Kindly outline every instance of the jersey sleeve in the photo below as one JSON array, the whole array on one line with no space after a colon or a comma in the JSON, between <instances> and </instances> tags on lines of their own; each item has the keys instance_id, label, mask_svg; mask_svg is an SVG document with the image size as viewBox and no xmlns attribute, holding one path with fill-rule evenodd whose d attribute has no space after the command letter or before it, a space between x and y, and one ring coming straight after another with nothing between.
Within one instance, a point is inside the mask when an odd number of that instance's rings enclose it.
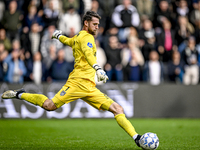
<instances>
[{"instance_id":1,"label":"jersey sleeve","mask_svg":"<svg viewBox=\"0 0 200 150\"><path fill-rule=\"evenodd\" d=\"M62 34L59 38L59 41L64 44L69 46L72 47L73 43L74 39L73 41L74 36L73 38L69 38L63 35Z\"/></svg>"},{"instance_id":2,"label":"jersey sleeve","mask_svg":"<svg viewBox=\"0 0 200 150\"><path fill-rule=\"evenodd\" d=\"M94 40L94 37L91 35L85 35L87 36L83 36L85 37L81 39L81 48L84 55L86 59L90 66L94 66L92 65L97 64L97 61L95 56L94 55L93 50L94 46L96 48Z\"/></svg>"}]
</instances>

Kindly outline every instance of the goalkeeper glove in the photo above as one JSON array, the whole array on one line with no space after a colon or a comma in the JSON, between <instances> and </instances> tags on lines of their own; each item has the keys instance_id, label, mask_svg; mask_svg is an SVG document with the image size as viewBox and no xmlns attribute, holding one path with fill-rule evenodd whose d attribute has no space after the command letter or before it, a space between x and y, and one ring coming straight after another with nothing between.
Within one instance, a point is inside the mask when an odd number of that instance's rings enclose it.
<instances>
[{"instance_id":1,"label":"goalkeeper glove","mask_svg":"<svg viewBox=\"0 0 200 150\"><path fill-rule=\"evenodd\" d=\"M108 77L105 72L99 65L95 64L94 63L93 67L96 71L96 75L97 75L98 82L101 81L103 81L103 83L107 83L106 82L108 79Z\"/></svg>"},{"instance_id":2,"label":"goalkeeper glove","mask_svg":"<svg viewBox=\"0 0 200 150\"><path fill-rule=\"evenodd\" d=\"M62 35L62 31L60 30L55 30L53 34L52 35L52 39L55 38L56 39L60 39L58 38Z\"/></svg>"}]
</instances>

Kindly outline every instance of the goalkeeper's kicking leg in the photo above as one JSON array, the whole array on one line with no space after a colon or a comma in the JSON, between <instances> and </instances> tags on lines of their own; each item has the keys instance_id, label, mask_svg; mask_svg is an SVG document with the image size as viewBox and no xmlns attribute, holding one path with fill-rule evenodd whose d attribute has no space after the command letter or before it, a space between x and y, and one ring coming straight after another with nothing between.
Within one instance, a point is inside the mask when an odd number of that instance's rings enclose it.
<instances>
[{"instance_id":1,"label":"goalkeeper's kicking leg","mask_svg":"<svg viewBox=\"0 0 200 150\"><path fill-rule=\"evenodd\" d=\"M20 89L18 90L10 90L3 93L2 98L5 99L9 99L13 98L22 99L27 101L35 105L37 105L45 109L45 110L52 111L57 109L57 108L53 101L49 99L45 95L41 94L36 94L26 93L24 89Z\"/></svg>"},{"instance_id":2,"label":"goalkeeper's kicking leg","mask_svg":"<svg viewBox=\"0 0 200 150\"><path fill-rule=\"evenodd\" d=\"M120 105L115 102L113 102L109 108L109 111L113 113L117 122L119 125L121 127L134 139L136 144L140 147L139 142L139 138L140 140L141 135L137 134L137 131L136 133L135 129L130 122L125 116L123 109Z\"/></svg>"}]
</instances>

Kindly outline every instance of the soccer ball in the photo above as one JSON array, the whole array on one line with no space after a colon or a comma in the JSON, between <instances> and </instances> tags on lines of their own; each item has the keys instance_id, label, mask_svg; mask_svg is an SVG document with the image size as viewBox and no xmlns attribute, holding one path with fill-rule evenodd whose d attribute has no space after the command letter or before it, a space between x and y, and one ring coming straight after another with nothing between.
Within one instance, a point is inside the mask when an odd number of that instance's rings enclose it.
<instances>
[{"instance_id":1,"label":"soccer ball","mask_svg":"<svg viewBox=\"0 0 200 150\"><path fill-rule=\"evenodd\" d=\"M147 132L149 133L144 133L146 134L142 135L139 141L140 146L144 149L147 150L154 150L158 148L159 144L159 140L156 134L155 133Z\"/></svg>"}]
</instances>

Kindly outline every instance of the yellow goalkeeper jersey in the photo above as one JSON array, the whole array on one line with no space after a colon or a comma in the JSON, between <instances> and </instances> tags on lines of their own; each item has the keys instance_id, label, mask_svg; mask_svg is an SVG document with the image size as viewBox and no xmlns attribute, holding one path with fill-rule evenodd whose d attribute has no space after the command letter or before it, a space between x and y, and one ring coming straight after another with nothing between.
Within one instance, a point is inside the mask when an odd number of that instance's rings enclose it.
<instances>
[{"instance_id":1,"label":"yellow goalkeeper jersey","mask_svg":"<svg viewBox=\"0 0 200 150\"><path fill-rule=\"evenodd\" d=\"M70 73L69 78L69 79L74 78L81 78L86 79L92 81L95 85L95 70L92 66L95 64L97 64L96 57L96 48L95 41L93 35L89 34L87 31L83 30L78 33L78 34L71 38L69 38L63 35L59 37L59 41L68 46L72 47L73 53L73 55L75 59L74 70Z\"/></svg>"}]
</instances>

